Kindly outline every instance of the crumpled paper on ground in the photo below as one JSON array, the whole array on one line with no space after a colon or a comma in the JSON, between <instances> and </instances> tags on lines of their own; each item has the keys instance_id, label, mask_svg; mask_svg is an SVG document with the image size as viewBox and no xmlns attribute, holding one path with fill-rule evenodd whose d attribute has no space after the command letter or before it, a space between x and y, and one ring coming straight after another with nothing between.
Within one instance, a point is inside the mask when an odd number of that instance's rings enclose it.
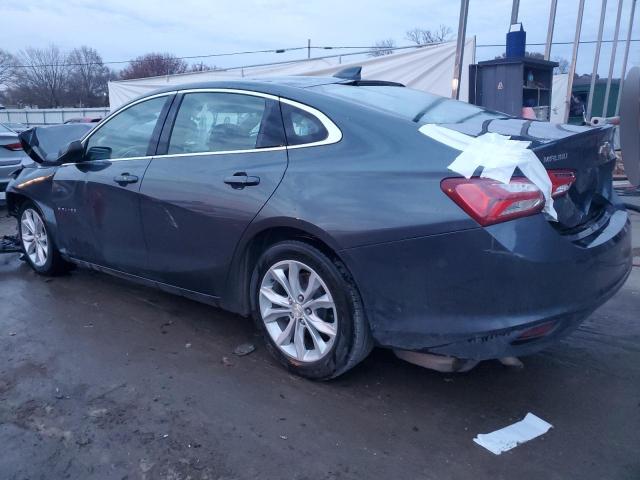
<instances>
[{"instance_id":1,"label":"crumpled paper on ground","mask_svg":"<svg viewBox=\"0 0 640 480\"><path fill-rule=\"evenodd\" d=\"M541 190L545 199L544 212L557 222L557 213L554 208L552 194L552 184L546 169L532 150L528 148L531 142L515 140L511 140L510 137L491 132L477 137L473 137L447 128L432 124L427 124L419 127L420 132L432 138L461 152L447 168L467 178L471 177L478 168L482 167L481 178L487 178L509 184L516 168L520 169L523 175Z\"/></svg>"},{"instance_id":2,"label":"crumpled paper on ground","mask_svg":"<svg viewBox=\"0 0 640 480\"><path fill-rule=\"evenodd\" d=\"M544 434L553 426L535 415L528 412L524 419L506 427L488 434L479 434L473 439L475 443L482 446L496 455L500 455L502 452L510 450L520 444L524 443Z\"/></svg>"}]
</instances>

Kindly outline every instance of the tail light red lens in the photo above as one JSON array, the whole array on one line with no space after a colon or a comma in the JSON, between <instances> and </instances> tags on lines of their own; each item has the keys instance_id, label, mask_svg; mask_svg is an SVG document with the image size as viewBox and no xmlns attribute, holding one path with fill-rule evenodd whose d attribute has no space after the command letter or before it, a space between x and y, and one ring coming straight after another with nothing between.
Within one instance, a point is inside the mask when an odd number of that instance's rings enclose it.
<instances>
[{"instance_id":1,"label":"tail light red lens","mask_svg":"<svg viewBox=\"0 0 640 480\"><path fill-rule=\"evenodd\" d=\"M3 145L4 149L5 148L12 151L17 151L22 150L22 146L21 143L17 142L18 143L14 143Z\"/></svg>"},{"instance_id":2,"label":"tail light red lens","mask_svg":"<svg viewBox=\"0 0 640 480\"><path fill-rule=\"evenodd\" d=\"M537 339L545 336L550 333L554 329L556 325L556 321L549 321L528 329L524 331L516 338L514 343Z\"/></svg>"},{"instance_id":3,"label":"tail light red lens","mask_svg":"<svg viewBox=\"0 0 640 480\"><path fill-rule=\"evenodd\" d=\"M473 177L469 179L463 178L446 178L441 183L441 188L452 200L481 225L485 226L539 213L543 209L545 201L542 191L526 178L513 178L508 185L492 179Z\"/></svg>"},{"instance_id":4,"label":"tail light red lens","mask_svg":"<svg viewBox=\"0 0 640 480\"><path fill-rule=\"evenodd\" d=\"M563 195L567 193L575 181L576 179L575 172L570 170L549 170L548 173L552 183L552 197L556 198Z\"/></svg>"}]
</instances>

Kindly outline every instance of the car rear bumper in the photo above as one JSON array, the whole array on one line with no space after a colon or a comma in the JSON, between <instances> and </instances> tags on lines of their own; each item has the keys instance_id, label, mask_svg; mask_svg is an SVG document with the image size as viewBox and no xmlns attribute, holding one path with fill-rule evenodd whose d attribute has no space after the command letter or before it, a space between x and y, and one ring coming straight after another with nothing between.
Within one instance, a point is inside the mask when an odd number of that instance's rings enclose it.
<instances>
[{"instance_id":1,"label":"car rear bumper","mask_svg":"<svg viewBox=\"0 0 640 480\"><path fill-rule=\"evenodd\" d=\"M353 274L362 296L373 335L379 345L401 349L436 353L477 360L532 353L568 334L621 287L631 271L631 252L630 225L625 210L617 210L610 222L587 247L578 246L560 235L539 215L487 227L350 249L341 252ZM551 326L544 336L525 340L517 338L530 329L542 324Z\"/></svg>"}]
</instances>

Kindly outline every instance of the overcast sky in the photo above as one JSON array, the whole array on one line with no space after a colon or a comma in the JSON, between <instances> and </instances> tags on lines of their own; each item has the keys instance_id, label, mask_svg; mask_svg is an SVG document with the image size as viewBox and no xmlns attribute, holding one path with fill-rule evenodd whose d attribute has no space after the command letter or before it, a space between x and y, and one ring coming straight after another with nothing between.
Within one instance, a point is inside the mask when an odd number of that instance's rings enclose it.
<instances>
[{"instance_id":1,"label":"overcast sky","mask_svg":"<svg viewBox=\"0 0 640 480\"><path fill-rule=\"evenodd\" d=\"M19 1L1 0L0 5L0 47L14 53L28 46L43 47L53 42L65 50L84 44L96 48L105 61L126 60L148 52L169 52L179 56L205 55L215 53L306 46L307 38L311 39L313 45L347 46L372 45L379 39L392 38L399 45L406 45L405 32L414 27L435 28L440 24L449 25L455 34L458 22L459 4L458 0L396 0L392 1L326 0L247 0L243 1L197 0L164 1L158 0L39 0ZM476 35L478 45L504 43L510 17L511 0L471 0L467 35ZM520 0L520 19L525 25L528 43L545 42L550 0ZM578 0L559 0L554 41L572 41L575 30ZM305 51L282 54L256 54L203 60L208 64L224 67L270 62L307 56ZM601 5L601 0L586 0L582 40L596 39ZM585 45L580 48L578 67L579 73L591 72L595 49L594 45ZM605 38L612 38L618 0L608 0ZM503 52L505 48L486 48L478 46L477 60L489 59ZM609 43L602 48L599 72L602 76L607 73L611 50ZM625 39L631 0L622 0L624 4L621 38ZM640 41L632 45L629 65L640 64ZM571 45L553 47L552 56L571 57ZM620 43L615 71L619 72L624 48ZM314 56L326 55L327 51L313 51ZM544 47L532 47L528 50L543 51Z\"/></svg>"}]
</instances>

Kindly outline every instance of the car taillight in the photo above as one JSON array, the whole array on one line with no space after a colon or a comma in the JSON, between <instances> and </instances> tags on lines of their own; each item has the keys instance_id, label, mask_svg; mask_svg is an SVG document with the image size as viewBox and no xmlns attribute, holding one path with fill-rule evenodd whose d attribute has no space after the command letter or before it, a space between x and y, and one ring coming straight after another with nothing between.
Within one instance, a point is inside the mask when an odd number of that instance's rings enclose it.
<instances>
[{"instance_id":1,"label":"car taillight","mask_svg":"<svg viewBox=\"0 0 640 480\"><path fill-rule=\"evenodd\" d=\"M21 143L17 142L15 143L14 143L3 145L3 147L9 150L13 151L17 151L22 150L22 146Z\"/></svg>"},{"instance_id":2,"label":"car taillight","mask_svg":"<svg viewBox=\"0 0 640 480\"><path fill-rule=\"evenodd\" d=\"M575 172L570 170L549 170L548 173L552 183L552 197L556 198L568 192L568 191L576 180Z\"/></svg>"},{"instance_id":3,"label":"car taillight","mask_svg":"<svg viewBox=\"0 0 640 480\"><path fill-rule=\"evenodd\" d=\"M555 329L556 325L556 321L549 321L528 329L519 334L513 342L510 342L515 345L538 339L543 337L551 333Z\"/></svg>"},{"instance_id":4,"label":"car taillight","mask_svg":"<svg viewBox=\"0 0 640 480\"><path fill-rule=\"evenodd\" d=\"M485 226L534 214L539 212L543 209L545 201L542 191L535 185L525 178L514 178L507 184L487 178L473 177L469 179L463 178L446 178L441 183L441 188L452 200L481 225Z\"/></svg>"}]
</instances>

